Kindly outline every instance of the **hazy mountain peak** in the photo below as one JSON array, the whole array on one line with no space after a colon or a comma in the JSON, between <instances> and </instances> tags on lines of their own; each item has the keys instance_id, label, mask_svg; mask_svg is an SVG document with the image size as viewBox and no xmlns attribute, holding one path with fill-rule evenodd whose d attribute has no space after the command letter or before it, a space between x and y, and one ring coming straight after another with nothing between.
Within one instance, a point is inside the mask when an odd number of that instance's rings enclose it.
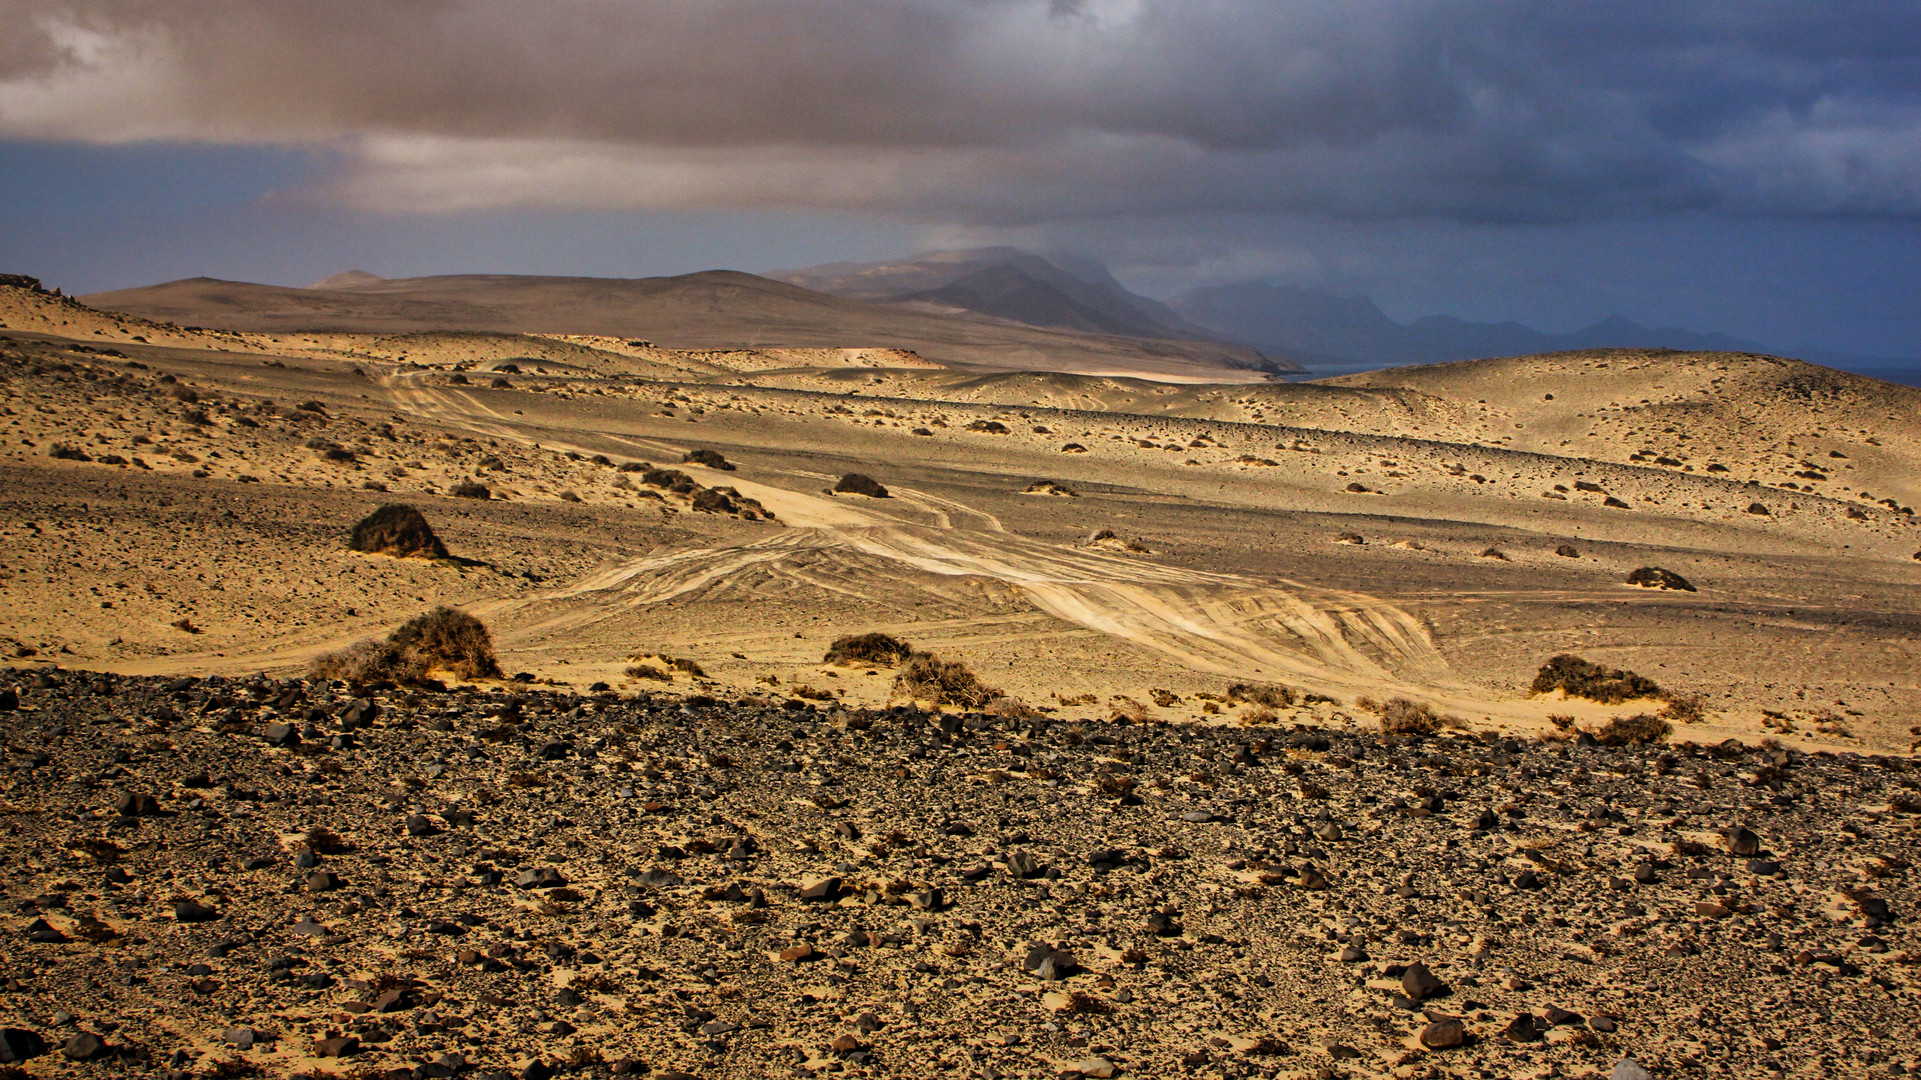
<instances>
[{"instance_id":1,"label":"hazy mountain peak","mask_svg":"<svg viewBox=\"0 0 1921 1080\"><path fill-rule=\"evenodd\" d=\"M1129 292L1095 260L1074 256L1047 257L1015 247L997 246L918 253L903 259L866 263L837 263L770 273L770 277L829 294L880 303L932 303L1035 326L1068 328L1152 339L1235 341L1230 337L1194 324L1160 302Z\"/></svg>"}]
</instances>

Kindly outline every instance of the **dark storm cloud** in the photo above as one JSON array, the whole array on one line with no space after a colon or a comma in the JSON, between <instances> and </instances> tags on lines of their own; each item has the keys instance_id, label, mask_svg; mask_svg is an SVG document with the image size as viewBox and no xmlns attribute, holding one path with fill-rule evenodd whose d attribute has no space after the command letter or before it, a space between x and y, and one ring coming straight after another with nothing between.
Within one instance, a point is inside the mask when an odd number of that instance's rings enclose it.
<instances>
[{"instance_id":1,"label":"dark storm cloud","mask_svg":"<svg viewBox=\"0 0 1921 1080\"><path fill-rule=\"evenodd\" d=\"M339 153L338 175L302 197L390 211L502 207L788 206L898 212L930 220L1012 223L1088 217L1208 212L1303 213L1362 219L1426 215L1466 220L1554 221L1683 210L1756 214L1921 217L1921 6L1880 2L1527 4L1493 0L1299 3L1220 0L577 0L536 5L504 0L114 0L0 0L0 19L23 30L0 45L0 136L103 141L166 139L321 146Z\"/></svg>"}]
</instances>

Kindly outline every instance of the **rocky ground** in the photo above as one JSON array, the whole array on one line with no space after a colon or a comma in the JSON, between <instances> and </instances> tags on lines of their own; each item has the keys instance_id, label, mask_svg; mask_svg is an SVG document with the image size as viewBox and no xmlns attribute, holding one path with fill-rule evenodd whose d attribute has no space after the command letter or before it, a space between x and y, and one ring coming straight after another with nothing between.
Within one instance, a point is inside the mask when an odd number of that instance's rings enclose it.
<instances>
[{"instance_id":1,"label":"rocky ground","mask_svg":"<svg viewBox=\"0 0 1921 1080\"><path fill-rule=\"evenodd\" d=\"M0 827L0 1026L5 1075L475 1077L638 1076L1272 1077L1633 1075L1626 1057L1658 1076L1887 1076L1921 1068L1921 945L1910 926L1921 773L1909 759L1730 745L1621 748L1460 734L1414 740L1298 727L1078 726L1047 720L823 708L798 701L557 694L530 688L424 693L295 680L159 679L40 669L2 673Z\"/></svg>"}]
</instances>

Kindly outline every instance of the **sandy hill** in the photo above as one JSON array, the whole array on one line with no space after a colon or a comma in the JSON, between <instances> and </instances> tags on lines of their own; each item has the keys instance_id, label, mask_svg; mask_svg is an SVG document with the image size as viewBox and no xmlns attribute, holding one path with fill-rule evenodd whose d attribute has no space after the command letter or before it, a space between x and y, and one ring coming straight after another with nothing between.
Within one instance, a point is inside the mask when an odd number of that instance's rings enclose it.
<instances>
[{"instance_id":1,"label":"sandy hill","mask_svg":"<svg viewBox=\"0 0 1921 1080\"><path fill-rule=\"evenodd\" d=\"M1405 388L1451 404L1468 423L1451 437L1509 448L1722 475L1779 488L1874 503L1890 500L1906 506L1921 500L1921 390L1797 361L1753 354L1617 349L1590 350L1393 369L1325 380L1322 385L1376 389Z\"/></svg>"},{"instance_id":2,"label":"sandy hill","mask_svg":"<svg viewBox=\"0 0 1921 1080\"><path fill-rule=\"evenodd\" d=\"M832 296L749 274L713 271L675 277L628 279L479 275L363 280L326 289L297 289L199 278L84 297L89 305L159 321L246 331L288 333L312 331L395 333L429 330L605 335L680 349L732 349L772 347L905 349L935 362L991 369L1061 370L1212 381L1259 381L1260 355L1239 347L1210 342L1166 341L1036 327L975 317L959 317Z\"/></svg>"}]
</instances>

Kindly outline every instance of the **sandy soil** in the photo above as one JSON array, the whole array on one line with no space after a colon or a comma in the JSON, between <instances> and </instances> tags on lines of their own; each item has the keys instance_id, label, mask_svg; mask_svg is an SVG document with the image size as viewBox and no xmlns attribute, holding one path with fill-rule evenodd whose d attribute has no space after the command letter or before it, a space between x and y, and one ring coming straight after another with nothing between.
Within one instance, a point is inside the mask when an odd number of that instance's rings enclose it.
<instances>
[{"instance_id":1,"label":"sandy soil","mask_svg":"<svg viewBox=\"0 0 1921 1080\"><path fill-rule=\"evenodd\" d=\"M1235 681L1282 682L1323 699L1264 720L1373 727L1365 702L1408 696L1479 728L1531 733L1660 707L1529 696L1534 670L1564 650L1647 675L1681 695L1703 694L1707 715L1674 735L1905 752L1921 719L1921 533L1910 510L1921 471L1921 392L1773 358L1632 352L1521 358L1358 376L1330 385L1195 385L1082 375L960 373L902 353L816 348L683 351L580 335L235 333L161 326L10 288L0 291L4 384L0 646L23 662L151 673L298 673L315 654L385 630L433 603L459 604L489 621L509 671L566 685L642 686L622 673L640 657L689 657L705 675L674 674L682 693L806 688L850 703L885 704L891 677L819 662L834 637L879 629L970 665L988 682L1063 719L1103 720L1118 710L1168 720L1236 721L1254 710L1210 700ZM345 549L352 522L388 500L420 506L460 562L400 560ZM696 511L692 496L641 482L643 461L739 496L734 513ZM1644 565L1678 571L1698 592L1646 590L1623 583ZM850 471L876 476L888 499L827 492ZM734 472L682 462L696 448L720 452ZM460 483L485 485L487 499L455 497Z\"/></svg>"}]
</instances>

